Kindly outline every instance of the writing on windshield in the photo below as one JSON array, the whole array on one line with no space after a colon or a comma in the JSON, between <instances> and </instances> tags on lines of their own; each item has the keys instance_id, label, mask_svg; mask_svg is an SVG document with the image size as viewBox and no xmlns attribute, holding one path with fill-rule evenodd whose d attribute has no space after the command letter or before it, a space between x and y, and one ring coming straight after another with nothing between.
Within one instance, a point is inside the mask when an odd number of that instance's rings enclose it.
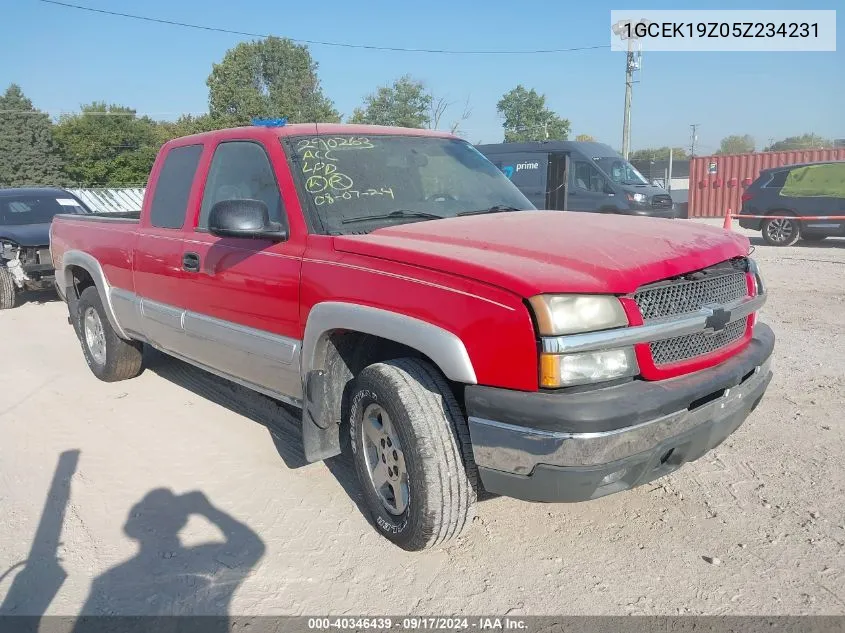
<instances>
[{"instance_id":1,"label":"writing on windshield","mask_svg":"<svg viewBox=\"0 0 845 633\"><path fill-rule=\"evenodd\" d=\"M495 207L529 209L534 207L501 172L469 144L459 139L409 135L316 135L294 138L287 144L300 190L316 210L322 229L327 232L368 231L381 226L438 217L452 217L464 212ZM355 229L349 229L351 219L355 221ZM370 227L361 218L371 218Z\"/></svg>"},{"instance_id":2,"label":"writing on windshield","mask_svg":"<svg viewBox=\"0 0 845 633\"><path fill-rule=\"evenodd\" d=\"M302 160L300 166L302 173L306 176L305 187L306 191L314 196L313 200L315 205L334 204L340 200L349 200L372 196L388 196L395 199L392 187L367 188L363 191L355 187L355 181L347 174L338 170L338 151L376 149L367 137L352 137L318 137L300 140L296 145L297 151L301 153Z\"/></svg>"}]
</instances>

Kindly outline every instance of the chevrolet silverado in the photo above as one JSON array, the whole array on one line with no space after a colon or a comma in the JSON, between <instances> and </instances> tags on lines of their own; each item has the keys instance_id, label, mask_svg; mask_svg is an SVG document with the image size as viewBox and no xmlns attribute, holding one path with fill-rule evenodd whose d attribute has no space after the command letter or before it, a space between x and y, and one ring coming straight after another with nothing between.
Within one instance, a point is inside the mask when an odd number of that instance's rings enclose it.
<instances>
[{"instance_id":1,"label":"chevrolet silverado","mask_svg":"<svg viewBox=\"0 0 845 633\"><path fill-rule=\"evenodd\" d=\"M702 456L736 430L760 401L772 377L773 332L756 317L767 296L746 237L717 228L682 221L538 211L500 171L466 141L434 130L264 121L252 126L169 140L155 160L140 217L58 216L53 223L51 245L58 285L90 370L104 382L131 378L142 372L144 344L300 409L304 452L312 462L350 451L373 523L384 536L405 549L418 550L454 539L473 518L479 490L542 503L586 501L644 484Z\"/></svg>"}]
</instances>

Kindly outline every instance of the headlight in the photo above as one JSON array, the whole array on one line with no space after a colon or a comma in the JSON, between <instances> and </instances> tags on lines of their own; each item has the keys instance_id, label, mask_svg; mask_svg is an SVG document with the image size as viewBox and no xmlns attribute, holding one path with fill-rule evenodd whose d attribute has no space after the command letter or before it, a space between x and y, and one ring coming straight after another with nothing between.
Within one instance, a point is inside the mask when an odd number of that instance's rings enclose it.
<instances>
[{"instance_id":1,"label":"headlight","mask_svg":"<svg viewBox=\"0 0 845 633\"><path fill-rule=\"evenodd\" d=\"M0 240L0 257L7 260L16 259L18 253L19 247L14 243L4 240Z\"/></svg>"},{"instance_id":2,"label":"headlight","mask_svg":"<svg viewBox=\"0 0 845 633\"><path fill-rule=\"evenodd\" d=\"M612 380L635 375L639 372L635 354L633 348L618 349L563 355L541 354L540 381L540 386L544 388L553 388L587 384Z\"/></svg>"},{"instance_id":3,"label":"headlight","mask_svg":"<svg viewBox=\"0 0 845 633\"><path fill-rule=\"evenodd\" d=\"M755 285L755 289L758 296L765 293L765 287L762 278L758 263L755 260L748 258L748 270L752 275Z\"/></svg>"},{"instance_id":4,"label":"headlight","mask_svg":"<svg viewBox=\"0 0 845 633\"><path fill-rule=\"evenodd\" d=\"M628 200L633 202L642 203L646 202L647 198L646 194L638 193L625 193Z\"/></svg>"},{"instance_id":5,"label":"headlight","mask_svg":"<svg viewBox=\"0 0 845 633\"><path fill-rule=\"evenodd\" d=\"M539 295L528 299L536 317L541 335L550 336L596 331L618 327L628 326L628 320L621 303L614 295Z\"/></svg>"}]
</instances>

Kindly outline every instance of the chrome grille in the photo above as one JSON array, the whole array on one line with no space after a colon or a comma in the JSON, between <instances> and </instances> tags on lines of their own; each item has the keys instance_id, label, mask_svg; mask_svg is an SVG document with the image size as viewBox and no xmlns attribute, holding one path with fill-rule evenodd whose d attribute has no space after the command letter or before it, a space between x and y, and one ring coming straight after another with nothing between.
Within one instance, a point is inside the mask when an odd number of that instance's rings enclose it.
<instances>
[{"instance_id":1,"label":"chrome grille","mask_svg":"<svg viewBox=\"0 0 845 633\"><path fill-rule=\"evenodd\" d=\"M746 317L729 323L719 332L701 332L651 343L650 348L655 365L662 365L684 361L719 350L742 338L746 328L747 322Z\"/></svg>"},{"instance_id":2,"label":"chrome grille","mask_svg":"<svg viewBox=\"0 0 845 633\"><path fill-rule=\"evenodd\" d=\"M737 271L708 276L701 279L691 280L682 279L661 285L643 288L635 293L634 297L644 320L660 318L695 312L708 304L724 305L748 295L745 272Z\"/></svg>"}]
</instances>

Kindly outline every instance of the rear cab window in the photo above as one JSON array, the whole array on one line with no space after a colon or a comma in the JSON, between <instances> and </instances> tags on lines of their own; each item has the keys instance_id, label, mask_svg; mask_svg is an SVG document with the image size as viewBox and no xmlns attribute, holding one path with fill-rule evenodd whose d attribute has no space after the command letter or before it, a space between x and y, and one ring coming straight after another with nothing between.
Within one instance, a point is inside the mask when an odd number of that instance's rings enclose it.
<instances>
[{"instance_id":1,"label":"rear cab window","mask_svg":"<svg viewBox=\"0 0 845 633\"><path fill-rule=\"evenodd\" d=\"M150 222L153 227L172 229L181 229L185 221L188 201L203 148L201 144L171 148L168 152L155 184L155 190L150 211Z\"/></svg>"}]
</instances>

